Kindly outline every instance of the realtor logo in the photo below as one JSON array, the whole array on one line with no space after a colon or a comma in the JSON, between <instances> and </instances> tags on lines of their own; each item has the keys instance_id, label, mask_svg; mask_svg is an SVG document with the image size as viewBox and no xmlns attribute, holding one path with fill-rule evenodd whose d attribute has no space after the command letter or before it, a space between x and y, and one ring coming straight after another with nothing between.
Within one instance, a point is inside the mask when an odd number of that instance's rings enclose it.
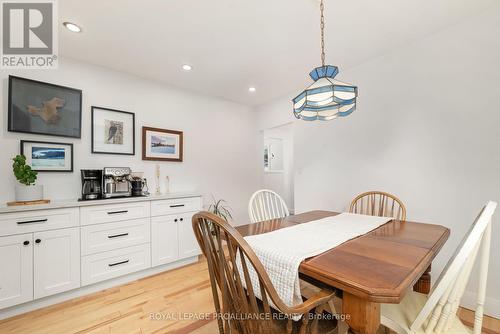
<instances>
[{"instance_id":1,"label":"realtor logo","mask_svg":"<svg viewBox=\"0 0 500 334\"><path fill-rule=\"evenodd\" d=\"M1 3L2 30L1 35L2 39L1 46L1 69L42 69L57 68L57 17L56 12L57 8L55 0L36 0L24 1L20 0L16 1L2 0Z\"/></svg>"}]
</instances>

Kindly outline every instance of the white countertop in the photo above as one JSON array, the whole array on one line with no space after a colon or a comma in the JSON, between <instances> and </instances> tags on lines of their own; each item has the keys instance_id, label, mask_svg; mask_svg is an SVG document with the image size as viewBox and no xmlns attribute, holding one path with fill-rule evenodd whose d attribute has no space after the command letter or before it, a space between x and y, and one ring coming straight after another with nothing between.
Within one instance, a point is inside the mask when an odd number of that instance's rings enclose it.
<instances>
[{"instance_id":1,"label":"white countertop","mask_svg":"<svg viewBox=\"0 0 500 334\"><path fill-rule=\"evenodd\" d=\"M180 193L169 193L165 194L136 197L132 197L116 198L95 200L79 201L77 199L61 200L54 200L47 204L11 206L0 205L0 214L4 213L8 213L28 211L51 209L66 208L87 206L134 202L150 201L192 197L201 197L201 195L197 193Z\"/></svg>"}]
</instances>

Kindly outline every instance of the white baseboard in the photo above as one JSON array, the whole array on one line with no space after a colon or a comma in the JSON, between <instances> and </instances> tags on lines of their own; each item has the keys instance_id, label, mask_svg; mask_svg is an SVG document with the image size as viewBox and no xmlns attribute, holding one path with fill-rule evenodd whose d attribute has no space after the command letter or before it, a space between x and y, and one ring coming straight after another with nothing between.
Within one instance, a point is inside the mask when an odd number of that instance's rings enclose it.
<instances>
[{"instance_id":1,"label":"white baseboard","mask_svg":"<svg viewBox=\"0 0 500 334\"><path fill-rule=\"evenodd\" d=\"M134 273L112 279L86 286L81 287L77 289L39 299L0 310L0 320L48 306L63 302L71 299L107 289L131 282L138 279L153 275L187 265L198 261L198 256L196 256L168 264L144 270Z\"/></svg>"},{"instance_id":2,"label":"white baseboard","mask_svg":"<svg viewBox=\"0 0 500 334\"><path fill-rule=\"evenodd\" d=\"M495 318L500 319L500 300L489 297L486 297L485 301L484 310L484 314ZM476 308L477 294L474 292L469 291L465 291L465 292L461 301L461 306L473 310Z\"/></svg>"}]
</instances>

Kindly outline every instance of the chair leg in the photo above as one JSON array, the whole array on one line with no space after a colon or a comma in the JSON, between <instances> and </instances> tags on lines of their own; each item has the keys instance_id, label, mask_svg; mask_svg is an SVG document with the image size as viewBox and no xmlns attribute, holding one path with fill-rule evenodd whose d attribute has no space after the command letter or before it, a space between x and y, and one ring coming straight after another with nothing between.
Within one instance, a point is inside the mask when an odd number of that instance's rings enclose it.
<instances>
[{"instance_id":1,"label":"chair leg","mask_svg":"<svg viewBox=\"0 0 500 334\"><path fill-rule=\"evenodd\" d=\"M334 303L333 299L331 299L327 304L326 311L332 314L337 314L337 313Z\"/></svg>"},{"instance_id":2,"label":"chair leg","mask_svg":"<svg viewBox=\"0 0 500 334\"><path fill-rule=\"evenodd\" d=\"M337 334L348 334L349 332L349 327L347 323L343 320L339 319L337 325Z\"/></svg>"}]
</instances>

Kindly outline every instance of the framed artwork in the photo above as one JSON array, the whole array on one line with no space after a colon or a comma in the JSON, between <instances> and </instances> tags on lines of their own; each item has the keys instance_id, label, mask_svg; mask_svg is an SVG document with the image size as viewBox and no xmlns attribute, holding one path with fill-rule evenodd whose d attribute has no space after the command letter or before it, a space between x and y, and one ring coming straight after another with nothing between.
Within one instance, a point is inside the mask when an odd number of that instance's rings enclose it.
<instances>
[{"instance_id":1,"label":"framed artwork","mask_svg":"<svg viewBox=\"0 0 500 334\"><path fill-rule=\"evenodd\" d=\"M26 133L77 138L81 138L82 104L82 91L77 89L52 84L14 76L9 76L8 111L8 131Z\"/></svg>"},{"instance_id":2,"label":"framed artwork","mask_svg":"<svg viewBox=\"0 0 500 334\"><path fill-rule=\"evenodd\" d=\"M172 161L183 162L183 132L149 127L142 127L142 160L167 161Z\"/></svg>"},{"instance_id":3,"label":"framed artwork","mask_svg":"<svg viewBox=\"0 0 500 334\"><path fill-rule=\"evenodd\" d=\"M73 144L69 143L61 143L38 141L28 141L22 140L20 143L20 153L26 157L26 163L31 166L34 171L41 172L73 172Z\"/></svg>"},{"instance_id":4,"label":"framed artwork","mask_svg":"<svg viewBox=\"0 0 500 334\"><path fill-rule=\"evenodd\" d=\"M91 145L92 153L106 154L135 155L135 114L130 112L92 106L91 111L92 132Z\"/></svg>"}]
</instances>

